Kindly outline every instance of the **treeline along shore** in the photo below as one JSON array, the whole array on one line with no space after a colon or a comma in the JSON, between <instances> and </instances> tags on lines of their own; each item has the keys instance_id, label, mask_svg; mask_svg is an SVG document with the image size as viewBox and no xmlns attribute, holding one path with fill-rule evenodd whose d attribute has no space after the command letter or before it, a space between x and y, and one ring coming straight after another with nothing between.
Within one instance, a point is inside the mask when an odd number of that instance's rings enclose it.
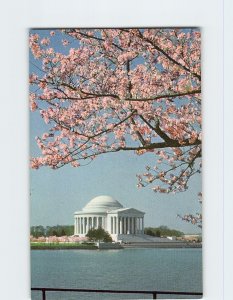
<instances>
[{"instance_id":1,"label":"treeline along shore","mask_svg":"<svg viewBox=\"0 0 233 300\"><path fill-rule=\"evenodd\" d=\"M84 237L75 236L73 233L73 225L42 226L32 226L31 229L30 242L31 250L59 250L74 249L81 250L83 249L94 250L99 248L95 242L102 240L106 242L111 243L112 241L111 237L106 238L107 232L100 228L89 233ZM122 248L202 248L201 235L185 235L183 232L171 229L165 226L161 226L156 228L150 227L145 228L144 233L148 236L159 237L161 241L145 242L134 242L126 243L122 242ZM170 236L171 241L167 241Z\"/></svg>"},{"instance_id":2,"label":"treeline along shore","mask_svg":"<svg viewBox=\"0 0 233 300\"><path fill-rule=\"evenodd\" d=\"M66 225L46 226L38 225L36 226L31 226L30 231L30 235L34 238L43 237L58 236L56 237L68 236L72 236L74 233L74 226L72 225ZM181 231L175 229L171 229L166 226L161 226L157 227L145 227L143 232L147 235L158 237L163 237L172 236L177 237L183 239L181 238L185 236L185 233ZM199 241L201 241L201 234L197 234L199 237Z\"/></svg>"}]
</instances>

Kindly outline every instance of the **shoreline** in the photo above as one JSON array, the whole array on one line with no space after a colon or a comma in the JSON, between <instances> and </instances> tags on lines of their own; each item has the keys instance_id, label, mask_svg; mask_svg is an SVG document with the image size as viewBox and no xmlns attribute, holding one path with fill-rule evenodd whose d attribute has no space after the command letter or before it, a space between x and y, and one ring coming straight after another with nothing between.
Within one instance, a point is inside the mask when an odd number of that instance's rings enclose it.
<instances>
[{"instance_id":1,"label":"shoreline","mask_svg":"<svg viewBox=\"0 0 233 300\"><path fill-rule=\"evenodd\" d=\"M93 243L88 244L86 243L80 244L82 243L47 243L41 242L39 243L30 243L30 249L33 250L67 250L65 249L72 250L83 250L81 249L88 250L96 250L97 248L97 246Z\"/></svg>"},{"instance_id":2,"label":"shoreline","mask_svg":"<svg viewBox=\"0 0 233 300\"><path fill-rule=\"evenodd\" d=\"M30 247L30 250L52 250L50 251L57 250L98 250L98 248L96 247L91 247L93 248L89 247Z\"/></svg>"},{"instance_id":3,"label":"shoreline","mask_svg":"<svg viewBox=\"0 0 233 300\"><path fill-rule=\"evenodd\" d=\"M172 243L166 242L168 243L148 243L142 244L138 243L130 244L126 244L122 245L122 247L127 249L132 248L166 248L170 249L177 248L202 248L202 244L186 243L179 242L179 243L174 242Z\"/></svg>"},{"instance_id":4,"label":"shoreline","mask_svg":"<svg viewBox=\"0 0 233 300\"><path fill-rule=\"evenodd\" d=\"M121 244L122 248L121 249L134 249L141 248L164 248L168 249L187 248L202 248L202 244L186 243L179 242L179 243L174 242L172 243L139 243L125 244ZM45 243L44 245L40 244L41 245L32 245L30 246L30 250L99 250L99 248L95 245L73 245L65 244L61 245L57 244L51 245L53 244L46 245ZM100 249L102 250L112 250L115 248L108 248Z\"/></svg>"}]
</instances>

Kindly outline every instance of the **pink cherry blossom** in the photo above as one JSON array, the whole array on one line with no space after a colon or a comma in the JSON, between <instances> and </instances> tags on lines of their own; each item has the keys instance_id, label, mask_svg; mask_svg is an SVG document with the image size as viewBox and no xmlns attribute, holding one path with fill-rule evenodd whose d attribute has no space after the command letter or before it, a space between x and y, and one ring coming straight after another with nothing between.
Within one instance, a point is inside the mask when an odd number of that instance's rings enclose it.
<instances>
[{"instance_id":1,"label":"pink cherry blossom","mask_svg":"<svg viewBox=\"0 0 233 300\"><path fill-rule=\"evenodd\" d=\"M41 40L41 45L45 45L45 46L49 45L50 41L49 38L45 38Z\"/></svg>"},{"instance_id":2,"label":"pink cherry blossom","mask_svg":"<svg viewBox=\"0 0 233 300\"><path fill-rule=\"evenodd\" d=\"M62 40L62 42L63 46L67 46L69 43L69 41L67 40Z\"/></svg>"},{"instance_id":3,"label":"pink cherry blossom","mask_svg":"<svg viewBox=\"0 0 233 300\"><path fill-rule=\"evenodd\" d=\"M62 45L66 47L64 53L55 49L50 41L54 35L59 36L56 30L48 32L48 37L41 38L37 33L30 35L29 44L32 54L38 63L38 67L42 72L30 74L29 82L33 91L30 95L30 107L32 111L39 110L42 118L50 130L36 140L42 156L31 158L31 167L37 169L45 165L57 170L67 164L78 167L91 161L108 152L130 151L136 155L150 154L154 159L154 163L137 177L139 187L151 186L153 191L163 193L181 192L187 190L189 180L193 175L201 171L201 60L201 37L199 29L163 29L159 28L141 29L73 29L62 29Z\"/></svg>"}]
</instances>

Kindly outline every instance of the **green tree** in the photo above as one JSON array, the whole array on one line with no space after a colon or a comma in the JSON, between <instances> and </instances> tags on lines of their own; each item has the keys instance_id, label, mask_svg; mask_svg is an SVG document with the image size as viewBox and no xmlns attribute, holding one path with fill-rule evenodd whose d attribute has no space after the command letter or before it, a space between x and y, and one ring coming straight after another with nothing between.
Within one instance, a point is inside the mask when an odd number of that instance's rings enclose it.
<instances>
[{"instance_id":1,"label":"green tree","mask_svg":"<svg viewBox=\"0 0 233 300\"><path fill-rule=\"evenodd\" d=\"M151 228L146 228L145 227L144 232L146 235L155 236L155 234Z\"/></svg>"},{"instance_id":2,"label":"green tree","mask_svg":"<svg viewBox=\"0 0 233 300\"><path fill-rule=\"evenodd\" d=\"M97 241L112 242L112 239L108 232L106 232L103 228L99 227L100 228L96 229L93 228L89 230L86 236L91 240L93 241Z\"/></svg>"},{"instance_id":3,"label":"green tree","mask_svg":"<svg viewBox=\"0 0 233 300\"><path fill-rule=\"evenodd\" d=\"M59 237L60 236L65 236L65 235L69 236L74 234L74 226L72 225L59 225L55 226L47 226L46 229L46 236L54 236L54 235Z\"/></svg>"},{"instance_id":4,"label":"green tree","mask_svg":"<svg viewBox=\"0 0 233 300\"><path fill-rule=\"evenodd\" d=\"M45 234L45 228L41 225L37 226L32 226L30 230L30 233L32 236L37 238L38 237L44 236Z\"/></svg>"},{"instance_id":5,"label":"green tree","mask_svg":"<svg viewBox=\"0 0 233 300\"><path fill-rule=\"evenodd\" d=\"M156 229L155 232L155 236L157 237L161 237L161 230L160 229Z\"/></svg>"},{"instance_id":6,"label":"green tree","mask_svg":"<svg viewBox=\"0 0 233 300\"><path fill-rule=\"evenodd\" d=\"M184 233L180 231L173 229L171 229L166 226L162 226L158 227L154 227L156 228L150 227L144 229L145 234L152 236L160 237L163 236L174 236L179 237L183 235L184 235Z\"/></svg>"}]
</instances>

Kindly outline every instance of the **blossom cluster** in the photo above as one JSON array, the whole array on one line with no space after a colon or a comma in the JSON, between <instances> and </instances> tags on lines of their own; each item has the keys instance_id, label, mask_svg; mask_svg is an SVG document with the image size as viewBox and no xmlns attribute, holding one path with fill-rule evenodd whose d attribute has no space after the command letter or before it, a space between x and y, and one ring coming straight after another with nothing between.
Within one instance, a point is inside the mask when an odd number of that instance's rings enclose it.
<instances>
[{"instance_id":1,"label":"blossom cluster","mask_svg":"<svg viewBox=\"0 0 233 300\"><path fill-rule=\"evenodd\" d=\"M200 29L64 29L61 34L58 30L48 32L48 37L41 38L37 33L31 33L29 41L30 48L41 72L32 72L29 79L30 87L30 107L32 112L39 111L41 117L50 129L40 137L36 137L36 142L41 152L41 156L31 158L31 167L37 169L43 165L56 169L68 164L78 167L107 152L131 151L137 155L149 153L154 156L154 166L147 166L146 172L138 176L138 186L143 187L151 183L153 191L165 193L187 190L189 178L201 170L201 82ZM58 40L59 34L61 46L65 51L56 51L54 36Z\"/></svg>"},{"instance_id":2,"label":"blossom cluster","mask_svg":"<svg viewBox=\"0 0 233 300\"><path fill-rule=\"evenodd\" d=\"M86 237L73 236L75 235L71 236L62 236L60 237L56 236L52 236L44 237L46 236L36 237L30 236L30 241L33 242L38 242L55 243L66 243L83 242L88 241L88 238Z\"/></svg>"}]
</instances>

